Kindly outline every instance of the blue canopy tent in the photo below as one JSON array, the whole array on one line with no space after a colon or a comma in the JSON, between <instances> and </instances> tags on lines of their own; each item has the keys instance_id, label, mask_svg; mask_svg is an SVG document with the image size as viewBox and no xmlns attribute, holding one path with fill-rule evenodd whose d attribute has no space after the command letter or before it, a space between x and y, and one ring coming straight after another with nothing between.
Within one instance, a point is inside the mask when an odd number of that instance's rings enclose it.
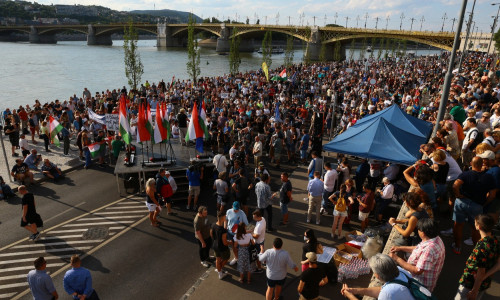
<instances>
[{"instance_id":1,"label":"blue canopy tent","mask_svg":"<svg viewBox=\"0 0 500 300\"><path fill-rule=\"evenodd\" d=\"M428 122L418 119L403 112L400 107L395 104L384 110L372 115L366 117L358 121L343 133L334 138L331 142L323 146L324 151L342 153L365 158L369 158L408 165L412 164L421 157L419 150L420 145L427 142L432 130L432 124Z\"/></svg>"}]
</instances>

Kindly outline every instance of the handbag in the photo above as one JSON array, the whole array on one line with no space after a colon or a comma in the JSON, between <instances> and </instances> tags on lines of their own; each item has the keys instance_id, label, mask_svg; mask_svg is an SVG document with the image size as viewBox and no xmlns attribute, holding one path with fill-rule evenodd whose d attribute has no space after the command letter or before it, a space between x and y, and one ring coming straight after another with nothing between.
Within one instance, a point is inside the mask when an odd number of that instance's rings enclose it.
<instances>
[{"instance_id":1,"label":"handbag","mask_svg":"<svg viewBox=\"0 0 500 300\"><path fill-rule=\"evenodd\" d=\"M260 251L260 247L253 242L249 245L248 249L249 251L249 256L250 262L254 262L258 259L258 255Z\"/></svg>"}]
</instances>

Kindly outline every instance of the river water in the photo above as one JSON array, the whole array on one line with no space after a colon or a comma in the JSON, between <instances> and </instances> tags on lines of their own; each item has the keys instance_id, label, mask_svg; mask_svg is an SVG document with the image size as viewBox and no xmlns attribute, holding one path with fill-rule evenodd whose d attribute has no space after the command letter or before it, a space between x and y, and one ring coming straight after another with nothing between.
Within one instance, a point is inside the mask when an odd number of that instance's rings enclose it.
<instances>
[{"instance_id":1,"label":"river water","mask_svg":"<svg viewBox=\"0 0 500 300\"><path fill-rule=\"evenodd\" d=\"M87 87L92 94L108 89L120 88L124 85L128 86L124 71L123 41L113 41L113 46L87 46L85 41L61 41L54 45L33 44L25 43L0 43L0 112L8 107L12 108L27 104L32 105L38 98L42 104L56 99L66 100L74 94L81 97L83 88ZM142 81L157 82L163 79L168 82L174 76L178 79L188 79L186 68L187 54L186 49L157 49L155 40L140 40L138 43L140 56L144 67ZM200 56L201 76L213 76L222 75L229 72L229 56L218 55L213 49L202 49ZM261 62L261 54L255 53L241 53L240 71L256 70L260 68ZM284 60L284 54L273 55L271 68L282 65ZM303 50L296 50L294 54L294 62L301 62L303 55ZM435 50L417 50L416 55L424 55L441 53ZM359 51L355 50L354 58L359 58ZM349 56L349 49L346 54Z\"/></svg>"}]
</instances>

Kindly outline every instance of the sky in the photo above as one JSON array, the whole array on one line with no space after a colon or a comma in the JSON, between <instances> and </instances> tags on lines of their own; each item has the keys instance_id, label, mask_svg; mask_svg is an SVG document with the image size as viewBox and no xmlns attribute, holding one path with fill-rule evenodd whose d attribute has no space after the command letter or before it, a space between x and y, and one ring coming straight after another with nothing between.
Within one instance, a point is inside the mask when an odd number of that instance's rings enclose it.
<instances>
[{"instance_id":1,"label":"sky","mask_svg":"<svg viewBox=\"0 0 500 300\"><path fill-rule=\"evenodd\" d=\"M192 12L202 18L215 17L245 22L248 16L250 24L254 24L256 19L260 19L260 24L277 25L315 25L322 26L326 24L336 23L343 26L352 27L364 28L366 23L366 28L391 29L404 29L441 31L444 22L444 31L454 31L456 26L463 0L298 0L276 0L270 1L252 0L121 0L36 0L40 4L65 4L102 5L116 10L125 11L144 9L169 9ZM491 3L500 3L499 1L476 0L474 12L475 32L491 32L491 25L500 5L492 6ZM468 19L474 0L468 0L466 19Z\"/></svg>"}]
</instances>

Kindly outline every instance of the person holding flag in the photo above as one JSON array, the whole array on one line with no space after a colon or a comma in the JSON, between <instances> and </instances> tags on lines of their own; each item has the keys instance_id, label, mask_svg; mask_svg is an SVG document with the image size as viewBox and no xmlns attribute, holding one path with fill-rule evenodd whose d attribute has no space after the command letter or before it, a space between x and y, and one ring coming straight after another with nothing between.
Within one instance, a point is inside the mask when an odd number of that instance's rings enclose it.
<instances>
[{"instance_id":1,"label":"person holding flag","mask_svg":"<svg viewBox=\"0 0 500 300\"><path fill-rule=\"evenodd\" d=\"M127 100L125 94L122 94L121 98L119 102L120 107L119 114L119 133L122 138L123 141L128 145L130 145L131 141L131 130L129 120L127 116L127 106L126 108Z\"/></svg>"},{"instance_id":2,"label":"person holding flag","mask_svg":"<svg viewBox=\"0 0 500 300\"><path fill-rule=\"evenodd\" d=\"M49 116L49 123L50 139L51 143L57 145L55 146L60 146L60 142L58 137L58 133L63 129L62 125L52 116ZM51 151L46 151L49 152Z\"/></svg>"}]
</instances>

